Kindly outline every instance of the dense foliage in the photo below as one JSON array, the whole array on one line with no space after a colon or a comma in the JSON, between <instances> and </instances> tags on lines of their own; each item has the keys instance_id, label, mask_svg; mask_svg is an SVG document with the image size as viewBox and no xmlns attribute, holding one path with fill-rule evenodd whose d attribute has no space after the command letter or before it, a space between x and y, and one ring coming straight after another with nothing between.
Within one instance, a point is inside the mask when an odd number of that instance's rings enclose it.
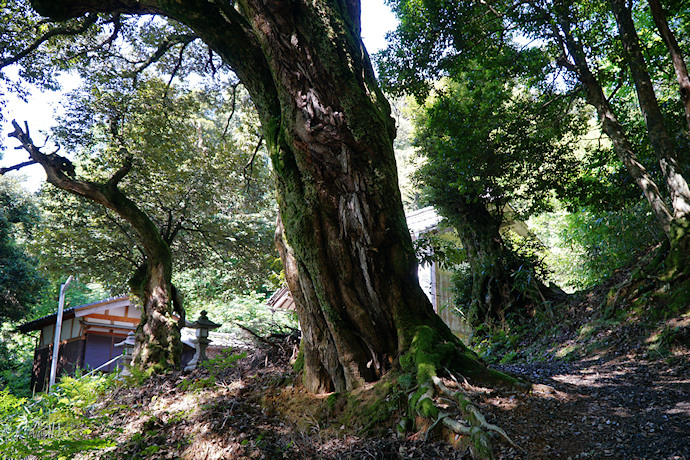
<instances>
[{"instance_id":1,"label":"dense foliage","mask_svg":"<svg viewBox=\"0 0 690 460\"><path fill-rule=\"evenodd\" d=\"M64 377L51 393L36 396L32 398L17 397L5 390L0 390L0 452L4 458L26 458L33 456L40 458L71 458L80 452L107 447L114 444L110 439L94 439L89 436L94 427L105 422L107 417L100 414L94 417L90 411L108 389L113 389L115 382L114 376L97 376Z\"/></svg>"},{"instance_id":2,"label":"dense foliage","mask_svg":"<svg viewBox=\"0 0 690 460\"><path fill-rule=\"evenodd\" d=\"M416 174L428 200L457 228L468 256L470 282L459 282L465 313L469 304L482 303L484 298L509 297L507 293L517 290L517 279L530 266L508 250L512 245L492 231L502 222L505 202L514 206L522 217L555 207L575 213L559 221L551 221L546 232L554 232L558 222L567 236L548 254L541 254L560 274L555 278L571 288L589 286L630 261L631 248L648 246L664 236L656 229L663 229L674 248L665 265L674 273L682 273L686 264L677 262L687 255L685 239L687 187L681 173L688 165L687 148L688 131L681 101L684 88L671 41L659 39L665 14L681 47L687 39L687 25L682 16L688 5L674 5L664 12L656 2L546 2L532 2L519 6L509 2L474 3L402 0L389 2L401 21L386 50L377 55L382 84L395 94L410 94L425 102L417 118L416 142L426 162ZM557 255L568 245L572 254L583 254L580 272L562 263ZM486 273L494 280L513 272L503 289L491 289ZM643 191L658 222L644 218L650 214L639 202ZM669 192L664 198L656 184L666 181ZM662 142L666 132L672 133L673 142ZM655 100L659 101L662 115L655 115ZM596 125L593 108L602 126ZM491 241L482 236L492 232ZM648 73L650 85L643 83ZM672 72L675 65L678 84Z\"/></svg>"},{"instance_id":3,"label":"dense foliage","mask_svg":"<svg viewBox=\"0 0 690 460\"><path fill-rule=\"evenodd\" d=\"M79 175L96 180L104 180L124 163L127 154L133 157L134 166L121 185L123 191L136 199L140 207L155 223L163 237L170 240L177 271L205 269L223 271L224 287L241 291L262 286L272 261L272 236L275 217L270 193L269 166L261 147L261 135L245 94L238 91L235 114L226 114L220 105L223 98L213 91L183 90L154 79L140 82L133 93L126 82L112 82L109 92L93 86L72 95L70 109L56 130L58 143L77 153L75 161ZM36 249L44 263L52 270L68 268L109 286L111 291L123 291L131 274L141 263L144 252L137 235L130 225L110 210L51 187L44 187L41 203L46 218L36 241Z\"/></svg>"},{"instance_id":4,"label":"dense foliage","mask_svg":"<svg viewBox=\"0 0 690 460\"><path fill-rule=\"evenodd\" d=\"M37 262L26 250L25 243L31 236L38 219L38 210L34 201L21 187L17 182L0 176L0 322L8 320L17 320L26 316L37 302L39 294L45 283L43 275L37 268Z\"/></svg>"},{"instance_id":5,"label":"dense foliage","mask_svg":"<svg viewBox=\"0 0 690 460\"><path fill-rule=\"evenodd\" d=\"M585 114L568 114L564 106L567 102L552 101L534 96L517 83L498 79L490 72L478 69L457 76L438 89L438 94L429 100L417 117L416 143L427 160L417 172L417 180L426 186L427 199L439 208L441 213L452 220L454 202L461 199L490 206L500 222L504 206L509 204L522 211L519 215L524 216L549 207L550 201L564 189L577 173L578 163L574 146L586 123Z\"/></svg>"}]
</instances>

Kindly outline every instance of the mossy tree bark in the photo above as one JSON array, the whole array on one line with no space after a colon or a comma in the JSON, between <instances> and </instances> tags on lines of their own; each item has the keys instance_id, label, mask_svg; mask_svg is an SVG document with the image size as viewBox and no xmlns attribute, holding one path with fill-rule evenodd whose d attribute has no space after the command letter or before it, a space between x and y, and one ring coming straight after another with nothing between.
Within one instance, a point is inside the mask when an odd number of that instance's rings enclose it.
<instances>
[{"instance_id":1,"label":"mossy tree bark","mask_svg":"<svg viewBox=\"0 0 690 460\"><path fill-rule=\"evenodd\" d=\"M281 222L277 238L304 334L306 387L315 391L351 389L379 378L410 345L420 327L432 328L440 339L454 345L461 354L466 351L436 314L419 286L416 272L417 266L400 199L392 144L395 132L388 103L380 91L360 37L360 0L248 0L210 2L199 0L175 2L162 0L33 0L37 12L59 20L92 12L166 15L189 26L232 67L250 93L258 111L275 170Z\"/></svg>"},{"instance_id":2,"label":"mossy tree bark","mask_svg":"<svg viewBox=\"0 0 690 460\"><path fill-rule=\"evenodd\" d=\"M464 200L456 200L451 213L451 222L456 229L466 251L472 280L471 297L468 319L472 325L489 324L505 324L506 315L510 313L523 317L530 315L530 307L554 299L558 292L546 286L533 276L529 276L529 281L527 285L517 276L520 269L529 270L529 267L507 248L500 232L502 215L489 212L484 203Z\"/></svg>"},{"instance_id":3,"label":"mossy tree bark","mask_svg":"<svg viewBox=\"0 0 690 460\"><path fill-rule=\"evenodd\" d=\"M642 51L639 38L633 20L631 10L625 0L609 0L613 12L617 23L621 41L625 50L624 57L631 71L638 98L638 103L646 124L648 136L662 171L671 200L673 217L668 235L670 243L670 254L666 264L666 277L672 277L686 271L690 257L690 234L687 230L690 226L690 189L681 169L674 146L665 124ZM673 48L670 47L672 57L682 60L678 55L674 56ZM681 96L684 89L681 83Z\"/></svg>"},{"instance_id":4,"label":"mossy tree bark","mask_svg":"<svg viewBox=\"0 0 690 460\"><path fill-rule=\"evenodd\" d=\"M119 183L132 168L129 159L105 184L75 179L74 169L68 160L56 154L43 154L34 144L29 135L28 130L24 131L17 123L13 122L15 130L11 135L19 140L31 158L31 162L40 164L46 172L48 182L61 189L73 194L93 201L116 212L136 230L145 252L145 262L137 271L132 279L132 291L140 298L143 305L142 320L137 330L134 363L143 369L158 371L178 367L182 349L178 324L174 317L174 307L178 308L182 324L184 320L184 312L179 304L174 303L174 288L171 281L172 269L172 257L168 243L161 236L156 226L146 214L117 187Z\"/></svg>"},{"instance_id":5,"label":"mossy tree bark","mask_svg":"<svg viewBox=\"0 0 690 460\"><path fill-rule=\"evenodd\" d=\"M456 340L434 313L417 280L415 258L401 203L392 146L394 127L388 104L379 90L359 36L359 12L340 7L334 2L318 2L318 8L303 5L293 10L286 5L274 12L262 5L253 5L249 16L254 18L254 24L275 32L261 37L262 44L271 51L268 61L276 78L281 108L279 130L271 136L281 218L277 239L286 270L288 284L295 298L304 334L305 384L314 391L339 391L355 388L365 382L377 380L410 345L416 327L426 324L440 330L447 340Z\"/></svg>"}]
</instances>

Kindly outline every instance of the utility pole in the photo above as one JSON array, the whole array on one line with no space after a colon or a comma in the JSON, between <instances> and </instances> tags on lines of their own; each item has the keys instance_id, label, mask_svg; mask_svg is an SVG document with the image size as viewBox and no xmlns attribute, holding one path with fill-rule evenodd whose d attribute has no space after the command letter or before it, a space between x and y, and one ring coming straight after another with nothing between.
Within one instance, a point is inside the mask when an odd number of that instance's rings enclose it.
<instances>
[{"instance_id":1,"label":"utility pole","mask_svg":"<svg viewBox=\"0 0 690 460\"><path fill-rule=\"evenodd\" d=\"M48 391L54 386L56 378L58 355L64 308L65 294L68 286L73 278L71 274L63 285L62 283L60 290L58 310L56 323L54 333L53 353L52 354L51 367Z\"/></svg>"}]
</instances>

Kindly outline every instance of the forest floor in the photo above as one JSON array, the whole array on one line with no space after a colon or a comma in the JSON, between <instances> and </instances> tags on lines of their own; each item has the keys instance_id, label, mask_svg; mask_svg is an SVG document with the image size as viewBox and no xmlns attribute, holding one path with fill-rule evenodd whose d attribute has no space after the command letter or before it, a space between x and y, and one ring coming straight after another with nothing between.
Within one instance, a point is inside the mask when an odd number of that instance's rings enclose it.
<instances>
[{"instance_id":1,"label":"forest floor","mask_svg":"<svg viewBox=\"0 0 690 460\"><path fill-rule=\"evenodd\" d=\"M487 421L503 428L522 450L518 450L498 438L493 439L496 458L543 459L690 459L690 316L684 315L643 326L630 315L618 321L591 321L599 298L579 297L569 307L568 328L556 327L549 338L541 331L538 346L529 342L529 333L512 346L523 349L507 363L494 366L534 384L529 393L492 390L465 384L463 389L487 417ZM470 453L456 450L423 431L397 436L395 404L384 406L390 411L372 425L363 423L372 413L364 406L351 405L351 400L341 395L311 395L302 388L288 361L295 343L276 341L273 347L247 336L233 352L246 351L247 356L238 360L218 357L209 368L157 377L130 388L120 387L96 409L111 420L94 434L116 438L118 446L79 457L110 459L242 459L246 458L331 459L468 459ZM399 393L390 397L399 399L401 409L407 395ZM366 391L356 397L366 399Z\"/></svg>"}]
</instances>

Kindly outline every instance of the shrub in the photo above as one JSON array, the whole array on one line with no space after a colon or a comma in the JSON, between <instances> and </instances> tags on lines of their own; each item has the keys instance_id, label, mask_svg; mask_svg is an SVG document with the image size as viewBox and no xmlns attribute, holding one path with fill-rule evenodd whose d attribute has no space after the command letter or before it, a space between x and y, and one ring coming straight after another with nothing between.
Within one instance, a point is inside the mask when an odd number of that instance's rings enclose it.
<instances>
[{"instance_id":1,"label":"shrub","mask_svg":"<svg viewBox=\"0 0 690 460\"><path fill-rule=\"evenodd\" d=\"M578 289L588 288L605 280L617 270L632 262L644 250L662 239L663 235L647 205L642 203L621 210L596 212L585 210L574 213L568 213L561 211L544 214L530 220L528 225L548 249L545 261L553 274L553 280L563 288Z\"/></svg>"},{"instance_id":2,"label":"shrub","mask_svg":"<svg viewBox=\"0 0 690 460\"><path fill-rule=\"evenodd\" d=\"M5 389L0 392L0 458L27 458L34 456L39 458L62 459L70 458L78 452L107 447L114 444L110 439L93 439L89 436L95 426L102 422L101 417L94 416L92 410L94 405L106 390L114 386L114 376L89 375L78 378L64 377L50 393L38 395L31 399L15 396Z\"/></svg>"}]
</instances>

